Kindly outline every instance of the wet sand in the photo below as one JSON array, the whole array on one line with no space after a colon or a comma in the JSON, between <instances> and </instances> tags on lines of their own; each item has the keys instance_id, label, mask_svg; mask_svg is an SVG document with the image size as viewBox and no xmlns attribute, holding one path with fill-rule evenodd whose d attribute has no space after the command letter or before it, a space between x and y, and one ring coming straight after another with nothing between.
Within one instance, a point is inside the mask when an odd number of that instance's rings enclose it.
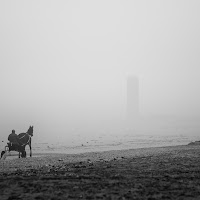
<instances>
[{"instance_id":1,"label":"wet sand","mask_svg":"<svg viewBox=\"0 0 200 200\"><path fill-rule=\"evenodd\" d=\"M0 199L67 199L200 199L200 146L196 145L189 145L185 146L164 147L126 150L99 152L95 152L79 154L37 154L37 157L16 159L8 159L0 161Z\"/></svg>"}]
</instances>

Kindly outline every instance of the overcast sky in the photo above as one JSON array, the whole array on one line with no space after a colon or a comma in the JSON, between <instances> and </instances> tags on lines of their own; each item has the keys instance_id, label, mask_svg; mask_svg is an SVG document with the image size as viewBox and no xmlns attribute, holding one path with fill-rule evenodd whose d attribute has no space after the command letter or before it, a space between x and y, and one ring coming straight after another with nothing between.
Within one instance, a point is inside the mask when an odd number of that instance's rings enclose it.
<instances>
[{"instance_id":1,"label":"overcast sky","mask_svg":"<svg viewBox=\"0 0 200 200\"><path fill-rule=\"evenodd\" d=\"M49 0L21 1L1 0L0 5L0 109L1 124L11 128L22 127L26 130L29 125L45 126L67 126L70 121L82 120L123 119L126 115L126 79L128 75L135 75L139 77L140 85L140 111L142 115L153 114L199 115L200 111L200 17L200 0L169 0L165 1L159 0L146 1L140 0L136 1L132 0L58 0L53 1Z\"/></svg>"}]
</instances>

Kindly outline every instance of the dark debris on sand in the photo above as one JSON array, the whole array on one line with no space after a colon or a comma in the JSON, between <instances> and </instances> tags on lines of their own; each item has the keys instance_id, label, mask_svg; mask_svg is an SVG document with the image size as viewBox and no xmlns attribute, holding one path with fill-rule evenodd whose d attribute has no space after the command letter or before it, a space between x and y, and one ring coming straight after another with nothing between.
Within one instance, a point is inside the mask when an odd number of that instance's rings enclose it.
<instances>
[{"instance_id":1,"label":"dark debris on sand","mask_svg":"<svg viewBox=\"0 0 200 200\"><path fill-rule=\"evenodd\" d=\"M123 200L128 199L147 199L151 200L160 199L200 199L200 148L186 148L173 152L163 152L157 155L152 155L132 157L124 157L113 158L109 160L103 159L99 159L95 161L88 160L79 162L71 163L61 160L55 164L50 164L44 165L38 168L34 168L25 170L19 170L8 172L1 172L0 177L0 200L15 199L30 199L44 200L49 199L53 200L74 199L119 199Z\"/></svg>"}]
</instances>

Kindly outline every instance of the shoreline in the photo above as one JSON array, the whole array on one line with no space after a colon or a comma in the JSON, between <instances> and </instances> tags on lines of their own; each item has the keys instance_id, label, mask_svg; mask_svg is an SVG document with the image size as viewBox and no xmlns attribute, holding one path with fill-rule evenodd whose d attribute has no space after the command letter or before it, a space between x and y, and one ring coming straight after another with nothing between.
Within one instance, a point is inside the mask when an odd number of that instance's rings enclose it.
<instances>
[{"instance_id":1,"label":"shoreline","mask_svg":"<svg viewBox=\"0 0 200 200\"><path fill-rule=\"evenodd\" d=\"M188 199L200 199L200 146L190 145L181 145L179 146L157 147L123 150L116 150L100 152L93 152L78 154L43 154L39 157L31 157L0 161L0 180L1 184L0 191L0 195L2 200L10 198L19 199L111 199Z\"/></svg>"},{"instance_id":2,"label":"shoreline","mask_svg":"<svg viewBox=\"0 0 200 200\"><path fill-rule=\"evenodd\" d=\"M43 165L48 165L52 163L52 162L55 164L59 164L61 160L62 161L69 162L80 162L90 160L94 161L92 162L98 161L98 159L104 159L109 160L113 158L117 158L124 157L128 158L132 157L149 156L153 156L158 155L164 153L175 153L175 151L180 151L186 149L199 149L200 145L178 145L174 146L152 147L142 148L124 149L114 150L96 151L92 151L80 153L50 152L38 152L36 153L32 152L32 157L29 156L29 152L27 153L27 157L25 158L18 158L18 154L17 152L11 155L8 155L5 160L0 160L0 174L3 168L4 170L2 171L10 171L14 166L16 169L21 167L25 169L26 167L30 168L31 166L34 167L38 166L40 167ZM10 169L11 165L13 167Z\"/></svg>"},{"instance_id":3,"label":"shoreline","mask_svg":"<svg viewBox=\"0 0 200 200\"><path fill-rule=\"evenodd\" d=\"M81 152L74 152L66 150L60 150L62 151L57 150L53 151L43 150L35 150L37 151L32 150L33 156L33 158L35 154L37 156L56 155L77 155L82 154L99 153L110 152L117 151L115 152L126 151L131 151L135 150L136 151L148 149L155 149L170 148L168 149L175 148L191 146L200 146L200 145L195 145L183 144L179 144L181 145L177 145L157 146L144 147L128 148L124 148L106 149L102 149L96 150L98 149L90 150L85 150ZM15 157L15 155L17 159L18 154L19 153L15 151L11 151L10 155L7 156ZM29 149L26 149L27 155L26 159L27 158L29 158Z\"/></svg>"}]
</instances>

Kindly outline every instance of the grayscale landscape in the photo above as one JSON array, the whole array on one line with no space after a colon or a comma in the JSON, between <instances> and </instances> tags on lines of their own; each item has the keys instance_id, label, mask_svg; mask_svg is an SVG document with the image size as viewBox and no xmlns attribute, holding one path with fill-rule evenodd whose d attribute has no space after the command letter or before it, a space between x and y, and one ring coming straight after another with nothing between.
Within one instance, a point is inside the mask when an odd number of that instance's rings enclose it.
<instances>
[{"instance_id":1,"label":"grayscale landscape","mask_svg":"<svg viewBox=\"0 0 200 200\"><path fill-rule=\"evenodd\" d=\"M200 16L199 12L200 4L199 0L170 0L166 1L154 0L150 1L146 0L137 1L133 0L103 0L99 1L91 0L50 0L30 1L21 0L17 1L0 1L0 148L1 152L0 169L0 199L138 199L200 199L199 165L200 161L200 48ZM13 147L7 137L14 131L17 135L22 133L29 138L26 143ZM33 134L27 131L33 125Z\"/></svg>"}]
</instances>

